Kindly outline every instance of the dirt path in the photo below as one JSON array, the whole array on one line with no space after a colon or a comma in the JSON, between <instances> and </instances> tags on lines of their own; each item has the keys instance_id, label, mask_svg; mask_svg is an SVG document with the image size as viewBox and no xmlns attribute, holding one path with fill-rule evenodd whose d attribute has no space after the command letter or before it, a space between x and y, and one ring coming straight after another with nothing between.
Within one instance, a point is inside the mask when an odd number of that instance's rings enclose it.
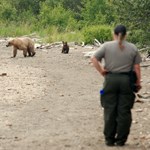
<instances>
[{"instance_id":1,"label":"dirt path","mask_svg":"<svg viewBox=\"0 0 150 150\"><path fill-rule=\"evenodd\" d=\"M47 51L38 50L35 58L23 58L22 53L18 52L17 58L11 59L12 52L11 48L6 48L4 43L0 43L0 74L7 73L7 76L0 76L0 82L1 86L0 91L1 102L0 109L0 150L105 150L109 149L116 150L122 149L129 150L146 150L150 149L150 132L149 128L150 118L150 98L145 100L144 103L136 103L133 112L133 123L130 136L128 140L127 145L123 148L109 148L104 145L103 128L103 111L100 106L99 101L99 90L102 86L103 80L91 65L88 64L89 60L84 58L82 52L86 50L80 47L77 49L71 49L69 55L62 55L59 48L55 48ZM143 68L143 81L144 87L141 92L149 92L150 86L150 78L146 76L150 73L150 68Z\"/></svg>"}]
</instances>

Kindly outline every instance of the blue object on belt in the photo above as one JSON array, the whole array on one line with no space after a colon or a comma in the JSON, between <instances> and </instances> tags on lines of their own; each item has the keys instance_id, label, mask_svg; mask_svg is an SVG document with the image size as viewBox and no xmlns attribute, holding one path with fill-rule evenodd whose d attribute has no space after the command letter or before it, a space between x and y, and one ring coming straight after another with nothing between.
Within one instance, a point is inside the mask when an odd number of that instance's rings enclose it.
<instances>
[{"instance_id":1,"label":"blue object on belt","mask_svg":"<svg viewBox=\"0 0 150 150\"><path fill-rule=\"evenodd\" d=\"M104 90L100 90L100 95L103 95L104 94Z\"/></svg>"}]
</instances>

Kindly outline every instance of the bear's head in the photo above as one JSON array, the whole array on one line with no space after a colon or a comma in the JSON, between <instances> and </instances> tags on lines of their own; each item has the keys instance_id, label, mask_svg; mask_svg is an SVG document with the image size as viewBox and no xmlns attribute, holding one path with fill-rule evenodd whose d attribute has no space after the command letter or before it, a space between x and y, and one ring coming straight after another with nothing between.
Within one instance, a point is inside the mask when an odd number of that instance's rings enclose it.
<instances>
[{"instance_id":1,"label":"bear's head","mask_svg":"<svg viewBox=\"0 0 150 150\"><path fill-rule=\"evenodd\" d=\"M62 41L64 47L68 47L68 46L67 42Z\"/></svg>"},{"instance_id":2,"label":"bear's head","mask_svg":"<svg viewBox=\"0 0 150 150\"><path fill-rule=\"evenodd\" d=\"M6 46L7 47L12 46L14 43L14 39L10 40L9 40Z\"/></svg>"}]
</instances>

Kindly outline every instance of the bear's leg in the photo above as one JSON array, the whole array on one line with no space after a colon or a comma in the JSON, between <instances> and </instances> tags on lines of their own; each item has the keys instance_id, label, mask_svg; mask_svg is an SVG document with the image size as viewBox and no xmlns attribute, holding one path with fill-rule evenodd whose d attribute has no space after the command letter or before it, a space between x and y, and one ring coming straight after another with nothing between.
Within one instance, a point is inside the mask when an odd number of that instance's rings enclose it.
<instances>
[{"instance_id":1,"label":"bear's leg","mask_svg":"<svg viewBox=\"0 0 150 150\"><path fill-rule=\"evenodd\" d=\"M15 46L13 49L13 57L16 57L17 53L17 48Z\"/></svg>"},{"instance_id":2,"label":"bear's leg","mask_svg":"<svg viewBox=\"0 0 150 150\"><path fill-rule=\"evenodd\" d=\"M31 57L31 52L29 47L27 50L27 52L29 57Z\"/></svg>"},{"instance_id":3,"label":"bear's leg","mask_svg":"<svg viewBox=\"0 0 150 150\"><path fill-rule=\"evenodd\" d=\"M27 55L27 49L26 49L22 51L24 52L23 53L24 57L28 56Z\"/></svg>"},{"instance_id":4,"label":"bear's leg","mask_svg":"<svg viewBox=\"0 0 150 150\"><path fill-rule=\"evenodd\" d=\"M30 46L31 57L33 57L36 53L34 49L34 46L32 46L31 48Z\"/></svg>"},{"instance_id":5,"label":"bear's leg","mask_svg":"<svg viewBox=\"0 0 150 150\"><path fill-rule=\"evenodd\" d=\"M69 53L69 47L66 48L66 53Z\"/></svg>"},{"instance_id":6,"label":"bear's leg","mask_svg":"<svg viewBox=\"0 0 150 150\"><path fill-rule=\"evenodd\" d=\"M30 45L28 48L28 50L31 55L30 56L32 57L36 54L34 50L34 45Z\"/></svg>"},{"instance_id":7,"label":"bear's leg","mask_svg":"<svg viewBox=\"0 0 150 150\"><path fill-rule=\"evenodd\" d=\"M66 54L70 53L69 52L68 48L66 51Z\"/></svg>"},{"instance_id":8,"label":"bear's leg","mask_svg":"<svg viewBox=\"0 0 150 150\"><path fill-rule=\"evenodd\" d=\"M32 57L36 54L36 52L32 52L31 58Z\"/></svg>"},{"instance_id":9,"label":"bear's leg","mask_svg":"<svg viewBox=\"0 0 150 150\"><path fill-rule=\"evenodd\" d=\"M31 57L32 57L37 53L34 51L32 51L32 53Z\"/></svg>"}]
</instances>

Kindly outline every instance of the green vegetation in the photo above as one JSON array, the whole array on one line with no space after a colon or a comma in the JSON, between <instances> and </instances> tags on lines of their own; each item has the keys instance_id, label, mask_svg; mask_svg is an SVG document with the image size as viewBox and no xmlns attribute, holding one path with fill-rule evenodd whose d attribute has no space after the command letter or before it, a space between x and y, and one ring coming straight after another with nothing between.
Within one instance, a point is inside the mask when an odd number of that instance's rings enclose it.
<instances>
[{"instance_id":1,"label":"green vegetation","mask_svg":"<svg viewBox=\"0 0 150 150\"><path fill-rule=\"evenodd\" d=\"M0 0L0 36L18 36L30 34L35 33L43 37L46 41L51 42L63 40L68 41L84 41L87 43L92 43L94 38L96 38L101 42L111 39L111 32L115 25L119 24L123 24L127 26L130 33L128 39L133 42L141 46L150 45L149 38L150 40L150 8L150 1L140 0L90 0L28 0Z\"/></svg>"},{"instance_id":2,"label":"green vegetation","mask_svg":"<svg viewBox=\"0 0 150 150\"><path fill-rule=\"evenodd\" d=\"M100 41L102 43L104 42L112 39L112 31L111 27L105 25L104 27L104 25L102 26L94 25L96 26L92 26L85 28L84 33L83 32L85 43L93 43L93 40L96 39Z\"/></svg>"}]
</instances>

